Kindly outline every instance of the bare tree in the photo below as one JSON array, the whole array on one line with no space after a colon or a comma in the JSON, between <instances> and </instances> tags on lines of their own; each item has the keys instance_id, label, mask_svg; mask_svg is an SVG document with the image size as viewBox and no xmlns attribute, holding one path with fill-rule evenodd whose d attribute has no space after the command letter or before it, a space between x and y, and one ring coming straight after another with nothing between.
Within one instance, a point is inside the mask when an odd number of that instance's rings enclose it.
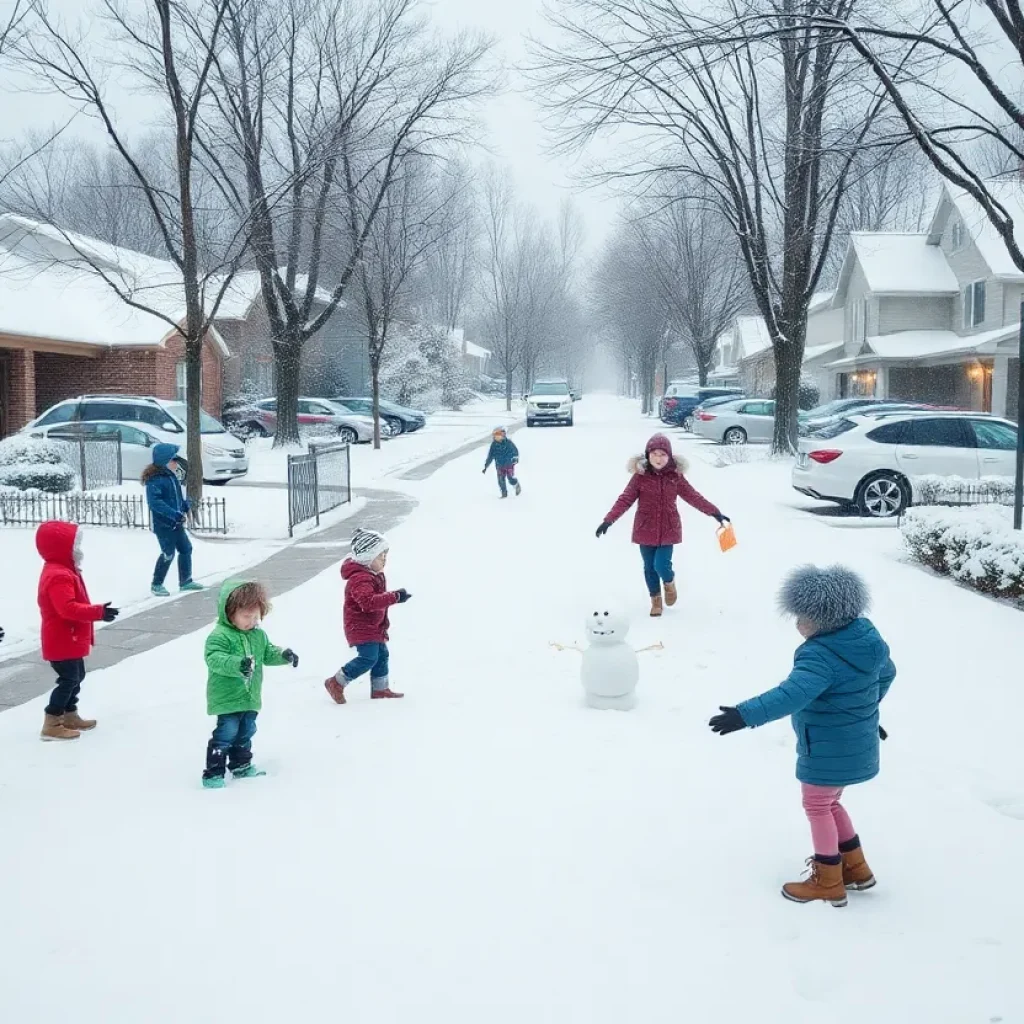
<instances>
[{"instance_id":1,"label":"bare tree","mask_svg":"<svg viewBox=\"0 0 1024 1024\"><path fill-rule=\"evenodd\" d=\"M298 441L297 402L302 349L335 314L358 267L374 224L407 159L433 156L463 139L471 104L490 87L482 66L490 45L478 36L461 35L443 42L428 34L418 0L355 0L341 5L330 0L288 0L278 5L231 0L227 17L232 56L217 62L217 97L222 119L222 145L207 149L206 158L236 182L235 201L252 225L252 247L275 354L278 420L276 445ZM327 238L344 239L342 251L325 252ZM318 291L330 272L329 299L318 303Z\"/></svg>"},{"instance_id":2,"label":"bare tree","mask_svg":"<svg viewBox=\"0 0 1024 1024\"><path fill-rule=\"evenodd\" d=\"M608 129L627 135L627 150L609 174L642 188L667 176L699 186L676 199L709 197L735 233L757 310L764 317L773 345L778 386L774 449L792 452L797 434L798 393L809 303L821 277L855 156L866 144L882 104L853 74L838 30L799 20L813 11L830 11L842 20L857 0L728 0L710 15L692 14L671 0L563 0L552 19L562 35L559 44L537 47L545 94L564 148L577 149ZM759 20L745 33L753 9Z\"/></svg>"}]
</instances>

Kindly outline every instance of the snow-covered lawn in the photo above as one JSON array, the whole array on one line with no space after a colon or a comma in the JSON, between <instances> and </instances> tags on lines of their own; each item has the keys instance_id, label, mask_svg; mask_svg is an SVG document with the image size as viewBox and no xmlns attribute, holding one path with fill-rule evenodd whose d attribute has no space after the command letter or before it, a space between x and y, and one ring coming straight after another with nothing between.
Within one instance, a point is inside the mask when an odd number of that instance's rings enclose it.
<instances>
[{"instance_id":1,"label":"snow-covered lawn","mask_svg":"<svg viewBox=\"0 0 1024 1024\"><path fill-rule=\"evenodd\" d=\"M716 469L695 459L691 480L734 519L740 546L723 556L715 543L714 522L686 510L680 605L653 622L627 520L598 542L593 532L625 482L624 462L655 428L629 405L588 394L575 429L520 432L522 497L502 502L475 455L456 461L416 488L420 507L394 534L389 580L415 596L392 614L392 685L407 692L404 702L369 702L367 684L355 684L347 707L332 705L321 682L345 657L336 569L276 601L267 632L300 652L301 669L268 669L255 755L270 774L209 793L198 785L208 736L201 634L187 636L87 679L82 710L101 719L97 731L67 746L37 741L42 701L0 715L0 965L0 1020L31 1024L63 1021L70 1011L85 1024L335 1020L372 1024L593 1024L705 1022L1007 1024L1024 1020L1022 889L1016 883L1024 841L1024 763L1020 757L1022 613L953 586L905 562L897 529L846 530L802 511L784 465L762 462ZM874 589L876 618L901 672L882 711L889 735L878 780L849 790L847 801L880 884L842 910L785 903L777 887L797 877L810 845L794 775L793 737L786 723L719 739L705 725L712 712L776 683L788 670L798 635L773 612L778 579L798 562L836 560L859 568ZM548 647L581 639L584 614L614 601L630 613L636 647L663 640L665 652L641 655L640 707L630 714L582 708L578 656Z\"/></svg>"}]
</instances>

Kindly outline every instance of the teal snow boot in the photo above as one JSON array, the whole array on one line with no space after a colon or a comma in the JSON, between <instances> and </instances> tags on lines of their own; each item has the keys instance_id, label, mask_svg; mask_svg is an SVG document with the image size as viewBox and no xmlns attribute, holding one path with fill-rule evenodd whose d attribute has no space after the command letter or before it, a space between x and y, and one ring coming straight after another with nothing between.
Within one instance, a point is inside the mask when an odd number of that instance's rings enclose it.
<instances>
[{"instance_id":1,"label":"teal snow boot","mask_svg":"<svg viewBox=\"0 0 1024 1024\"><path fill-rule=\"evenodd\" d=\"M202 779L202 784L204 788L211 789L219 789L225 787L225 778L222 776L215 776L217 777L205 778Z\"/></svg>"},{"instance_id":2,"label":"teal snow boot","mask_svg":"<svg viewBox=\"0 0 1024 1024\"><path fill-rule=\"evenodd\" d=\"M235 779L242 779L266 776L267 772L258 768L251 763L243 767L232 771L232 774Z\"/></svg>"},{"instance_id":3,"label":"teal snow boot","mask_svg":"<svg viewBox=\"0 0 1024 1024\"><path fill-rule=\"evenodd\" d=\"M206 589L203 584L194 581L190 581L180 586L179 590L184 593L193 592L199 592Z\"/></svg>"},{"instance_id":4,"label":"teal snow boot","mask_svg":"<svg viewBox=\"0 0 1024 1024\"><path fill-rule=\"evenodd\" d=\"M151 589L152 596L163 597L169 597L170 593L166 587L162 585L154 585Z\"/></svg>"}]
</instances>

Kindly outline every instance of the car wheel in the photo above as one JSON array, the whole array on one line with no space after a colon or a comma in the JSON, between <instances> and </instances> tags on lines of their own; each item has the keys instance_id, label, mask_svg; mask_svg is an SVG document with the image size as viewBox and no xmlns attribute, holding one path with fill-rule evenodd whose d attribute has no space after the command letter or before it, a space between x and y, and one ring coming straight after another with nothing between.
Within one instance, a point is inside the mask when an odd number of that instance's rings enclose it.
<instances>
[{"instance_id":1,"label":"car wheel","mask_svg":"<svg viewBox=\"0 0 1024 1024\"><path fill-rule=\"evenodd\" d=\"M391 427L391 436L396 436L401 435L404 431L404 424L400 419L393 417L383 417L384 421Z\"/></svg>"},{"instance_id":2,"label":"car wheel","mask_svg":"<svg viewBox=\"0 0 1024 1024\"><path fill-rule=\"evenodd\" d=\"M743 445L747 443L747 433L742 427L732 427L725 431L723 438L723 443L730 445Z\"/></svg>"},{"instance_id":3,"label":"car wheel","mask_svg":"<svg viewBox=\"0 0 1024 1024\"><path fill-rule=\"evenodd\" d=\"M567 422L567 426L572 427L574 426L574 416L570 416L569 420Z\"/></svg>"},{"instance_id":4,"label":"car wheel","mask_svg":"<svg viewBox=\"0 0 1024 1024\"><path fill-rule=\"evenodd\" d=\"M910 497L905 482L893 473L879 472L869 476L862 482L858 491L856 504L858 509L863 516L874 518L890 518L901 515L910 503Z\"/></svg>"},{"instance_id":5,"label":"car wheel","mask_svg":"<svg viewBox=\"0 0 1024 1024\"><path fill-rule=\"evenodd\" d=\"M532 429L535 425L535 421L528 419L527 420L527 427Z\"/></svg>"},{"instance_id":6,"label":"car wheel","mask_svg":"<svg viewBox=\"0 0 1024 1024\"><path fill-rule=\"evenodd\" d=\"M682 430L693 433L694 422L694 418L691 416L685 416L681 423Z\"/></svg>"},{"instance_id":7,"label":"car wheel","mask_svg":"<svg viewBox=\"0 0 1024 1024\"><path fill-rule=\"evenodd\" d=\"M342 426L338 428L337 436L339 440L348 444L354 444L358 442L358 434L353 428L346 426Z\"/></svg>"},{"instance_id":8,"label":"car wheel","mask_svg":"<svg viewBox=\"0 0 1024 1024\"><path fill-rule=\"evenodd\" d=\"M225 486L231 481L228 479L215 479L217 480L206 481L214 486Z\"/></svg>"},{"instance_id":9,"label":"car wheel","mask_svg":"<svg viewBox=\"0 0 1024 1024\"><path fill-rule=\"evenodd\" d=\"M244 423L239 425L233 432L242 441L255 438L264 438L268 436L268 431L263 425L257 421Z\"/></svg>"}]
</instances>

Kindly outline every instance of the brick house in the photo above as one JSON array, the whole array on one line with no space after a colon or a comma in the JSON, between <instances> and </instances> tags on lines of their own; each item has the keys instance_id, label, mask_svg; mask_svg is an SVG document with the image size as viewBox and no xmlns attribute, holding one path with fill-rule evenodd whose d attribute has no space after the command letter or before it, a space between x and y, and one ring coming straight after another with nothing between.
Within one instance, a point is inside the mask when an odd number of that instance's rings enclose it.
<instances>
[{"instance_id":1,"label":"brick house","mask_svg":"<svg viewBox=\"0 0 1024 1024\"><path fill-rule=\"evenodd\" d=\"M0 216L0 437L15 432L56 402L84 393L128 393L183 400L185 387L184 341L164 319L124 303L105 280L85 263L101 268L108 277L172 319L183 317L184 305L179 273L172 264L79 236L64 236L54 229L18 216ZM218 332L210 331L203 353L203 408L217 417L221 412L223 371L229 352Z\"/></svg>"}]
</instances>

